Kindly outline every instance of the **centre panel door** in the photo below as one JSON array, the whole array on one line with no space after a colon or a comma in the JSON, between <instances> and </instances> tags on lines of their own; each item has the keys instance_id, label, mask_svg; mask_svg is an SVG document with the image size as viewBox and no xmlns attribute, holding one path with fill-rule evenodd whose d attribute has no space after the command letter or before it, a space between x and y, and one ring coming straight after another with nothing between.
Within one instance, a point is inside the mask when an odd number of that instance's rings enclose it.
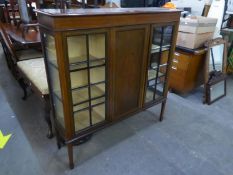
<instances>
[{"instance_id":1,"label":"centre panel door","mask_svg":"<svg viewBox=\"0 0 233 175\"><path fill-rule=\"evenodd\" d=\"M143 90L143 79L145 71L143 71L147 56L148 41L149 27L145 25L141 26L135 26L119 28L115 29L114 36L115 34L114 49L115 54L114 59L114 78L113 82L114 86L114 119L120 118L127 114L135 111L139 109L141 105Z\"/></svg>"}]
</instances>

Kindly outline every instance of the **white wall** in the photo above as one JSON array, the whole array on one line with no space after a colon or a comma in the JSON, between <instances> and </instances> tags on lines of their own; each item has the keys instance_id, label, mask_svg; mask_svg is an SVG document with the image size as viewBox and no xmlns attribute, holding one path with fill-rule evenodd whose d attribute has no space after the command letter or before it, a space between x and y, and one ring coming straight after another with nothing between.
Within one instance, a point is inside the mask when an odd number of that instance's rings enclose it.
<instances>
[{"instance_id":1,"label":"white wall","mask_svg":"<svg viewBox=\"0 0 233 175\"><path fill-rule=\"evenodd\" d=\"M172 2L178 7L191 7L192 9L192 14L195 15L199 15L199 16L201 15L204 8L205 3L207 3L205 2L210 0L171 0L171 2Z\"/></svg>"},{"instance_id":2,"label":"white wall","mask_svg":"<svg viewBox=\"0 0 233 175\"><path fill-rule=\"evenodd\" d=\"M106 4L108 2L114 2L119 8L120 6L120 0L106 0Z\"/></svg>"}]
</instances>

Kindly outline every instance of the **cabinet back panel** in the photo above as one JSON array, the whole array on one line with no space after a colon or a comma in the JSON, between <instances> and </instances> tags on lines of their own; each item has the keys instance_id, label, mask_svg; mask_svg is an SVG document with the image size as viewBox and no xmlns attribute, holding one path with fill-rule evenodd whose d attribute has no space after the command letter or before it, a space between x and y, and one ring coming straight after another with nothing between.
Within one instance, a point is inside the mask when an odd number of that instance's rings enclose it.
<instances>
[{"instance_id":1,"label":"cabinet back panel","mask_svg":"<svg viewBox=\"0 0 233 175\"><path fill-rule=\"evenodd\" d=\"M129 29L129 28L124 30L120 30L116 32L116 46L115 44L116 53L114 63L115 63L114 80L114 118L119 118L125 114L135 111L139 108L141 77L142 73L144 52L144 47L146 32L145 28L135 28Z\"/></svg>"}]
</instances>

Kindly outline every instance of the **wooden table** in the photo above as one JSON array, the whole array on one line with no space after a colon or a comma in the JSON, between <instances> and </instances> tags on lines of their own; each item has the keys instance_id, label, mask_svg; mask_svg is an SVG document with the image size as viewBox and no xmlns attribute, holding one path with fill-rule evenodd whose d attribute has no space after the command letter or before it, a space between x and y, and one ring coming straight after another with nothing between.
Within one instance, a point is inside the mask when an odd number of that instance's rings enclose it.
<instances>
[{"instance_id":1,"label":"wooden table","mask_svg":"<svg viewBox=\"0 0 233 175\"><path fill-rule=\"evenodd\" d=\"M6 23L3 26L5 29L7 33L13 41L17 42L19 44L24 46L28 45L29 46L40 45L41 43L40 35L39 31L32 30L28 30L30 31L24 33L24 38L23 35L22 30L21 28L17 29L18 28L10 24Z\"/></svg>"}]
</instances>

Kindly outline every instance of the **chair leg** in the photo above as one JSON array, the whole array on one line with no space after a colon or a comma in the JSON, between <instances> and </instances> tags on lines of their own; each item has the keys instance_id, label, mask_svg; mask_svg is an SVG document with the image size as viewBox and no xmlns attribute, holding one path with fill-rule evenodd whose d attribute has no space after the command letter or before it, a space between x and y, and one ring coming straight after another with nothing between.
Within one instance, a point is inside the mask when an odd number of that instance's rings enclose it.
<instances>
[{"instance_id":1,"label":"chair leg","mask_svg":"<svg viewBox=\"0 0 233 175\"><path fill-rule=\"evenodd\" d=\"M48 103L45 102L45 108L44 106L45 114L45 120L48 126L48 129L47 138L51 139L52 138L53 138L52 124L50 116L50 105L49 107Z\"/></svg>"},{"instance_id":2,"label":"chair leg","mask_svg":"<svg viewBox=\"0 0 233 175\"><path fill-rule=\"evenodd\" d=\"M28 96L27 91L27 86L24 81L23 78L19 78L21 79L18 79L19 84L23 91L24 95L22 98L24 100L26 100Z\"/></svg>"},{"instance_id":3,"label":"chair leg","mask_svg":"<svg viewBox=\"0 0 233 175\"><path fill-rule=\"evenodd\" d=\"M69 165L70 169L73 169L74 168L73 155L73 145L72 144L68 144L67 146L68 152L69 161Z\"/></svg>"},{"instance_id":4,"label":"chair leg","mask_svg":"<svg viewBox=\"0 0 233 175\"><path fill-rule=\"evenodd\" d=\"M166 104L166 101L164 101L163 103L162 101L161 107L160 120L159 118L160 122L163 121L165 108Z\"/></svg>"},{"instance_id":5,"label":"chair leg","mask_svg":"<svg viewBox=\"0 0 233 175\"><path fill-rule=\"evenodd\" d=\"M56 128L55 127L55 131L57 144L58 149L60 149L61 148L63 143L61 138Z\"/></svg>"}]
</instances>

